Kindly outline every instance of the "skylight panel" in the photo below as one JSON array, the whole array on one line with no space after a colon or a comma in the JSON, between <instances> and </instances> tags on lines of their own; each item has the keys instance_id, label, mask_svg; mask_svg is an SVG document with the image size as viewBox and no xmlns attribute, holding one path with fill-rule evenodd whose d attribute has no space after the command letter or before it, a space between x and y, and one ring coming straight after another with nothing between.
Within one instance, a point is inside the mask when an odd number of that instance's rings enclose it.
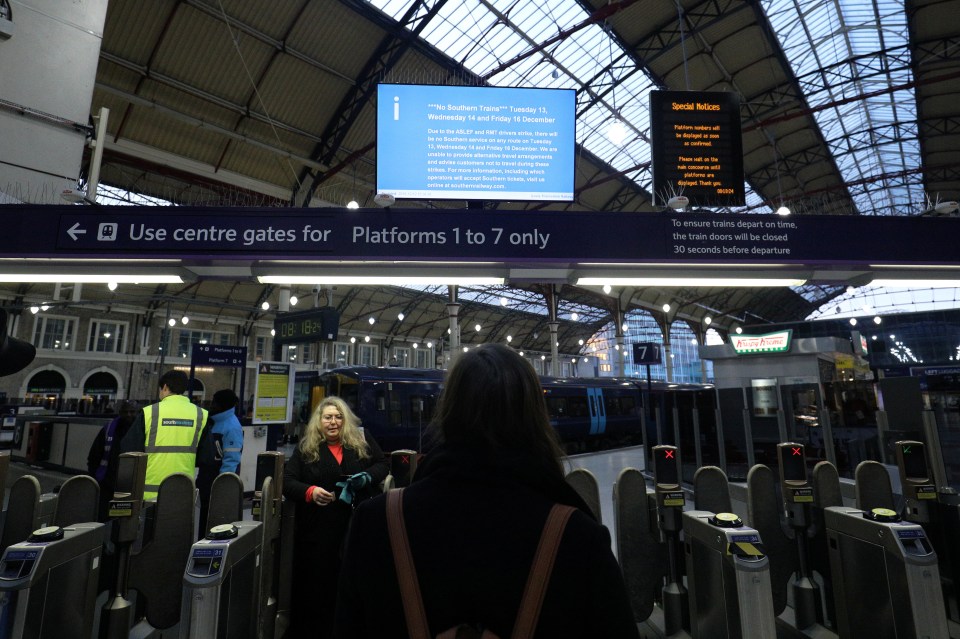
<instances>
[{"instance_id":1,"label":"skylight panel","mask_svg":"<svg viewBox=\"0 0 960 639\"><path fill-rule=\"evenodd\" d=\"M402 16L410 5L412 4L411 0L382 0L379 2L371 2L384 13L396 19Z\"/></svg>"},{"instance_id":2,"label":"skylight panel","mask_svg":"<svg viewBox=\"0 0 960 639\"><path fill-rule=\"evenodd\" d=\"M887 66L870 72L860 69L857 60L868 58L881 50L905 47L907 42L906 14L902 2L885 1L874 3L853 2L823 3L816 0L767 0L764 4L766 12L798 77L802 77L807 90L806 99L812 108L885 90L908 82L911 76L908 68L897 69ZM912 92L895 96L884 93L813 112L826 140L837 153L835 157L846 183L875 182L879 176L900 174L908 168L919 165L919 146L913 133L909 139L902 135L892 144L884 140L873 139L866 143L858 132L880 130L899 121L915 121L916 114ZM893 214L912 189L902 188L868 200L872 204L882 203L880 207L860 208L863 213ZM862 207L867 198L857 196L852 188L857 206ZM816 69L829 69L829 73L816 73Z\"/></svg>"},{"instance_id":3,"label":"skylight panel","mask_svg":"<svg viewBox=\"0 0 960 639\"><path fill-rule=\"evenodd\" d=\"M910 289L902 287L887 287L865 286L849 290L820 307L805 319L810 320L840 318L874 313L882 314L936 310L946 310L960 308L960 289L954 288L918 289Z\"/></svg>"},{"instance_id":4,"label":"skylight panel","mask_svg":"<svg viewBox=\"0 0 960 639\"><path fill-rule=\"evenodd\" d=\"M542 51L518 61L488 78L492 84L503 86L565 87L576 89L582 93L589 91L597 98L596 103L582 111L577 126L577 139L582 146L617 170L626 171L650 161L649 143L636 133L649 127L648 93L655 86L645 74L636 70L629 57L600 25L587 26L548 46ZM517 3L513 0L491 0L491 4L506 18L502 19L484 5L469 1L447 4L422 33L423 38L458 61L473 72L483 76L531 48L533 42L543 42L584 21L589 15L581 5L572 0L544 3ZM632 125L624 142L616 144L608 138L610 126L617 117ZM372 2L397 19L409 3L376 0ZM587 89L585 84L594 80L598 86ZM581 107L593 99L581 97ZM637 174L650 178L648 170Z\"/></svg>"}]
</instances>

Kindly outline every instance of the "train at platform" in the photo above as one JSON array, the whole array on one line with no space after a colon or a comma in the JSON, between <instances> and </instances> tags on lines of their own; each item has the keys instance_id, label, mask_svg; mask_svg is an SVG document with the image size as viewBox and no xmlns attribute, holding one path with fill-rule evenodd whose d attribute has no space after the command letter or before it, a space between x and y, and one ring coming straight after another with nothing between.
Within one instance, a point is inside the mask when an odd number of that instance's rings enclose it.
<instances>
[{"instance_id":1,"label":"train at platform","mask_svg":"<svg viewBox=\"0 0 960 639\"><path fill-rule=\"evenodd\" d=\"M696 433L711 430L705 422L715 420L716 392L711 384L679 384L630 378L558 378L542 376L540 380L551 422L567 452L571 454L633 445L665 443L693 445L694 421L698 421ZM386 367L348 366L325 371L312 380L312 405L316 405L323 396L336 395L341 397L355 410L363 425L377 440L385 451L405 449L423 452L429 445L428 426L434 414L441 392L445 373L441 370Z\"/></svg>"}]
</instances>

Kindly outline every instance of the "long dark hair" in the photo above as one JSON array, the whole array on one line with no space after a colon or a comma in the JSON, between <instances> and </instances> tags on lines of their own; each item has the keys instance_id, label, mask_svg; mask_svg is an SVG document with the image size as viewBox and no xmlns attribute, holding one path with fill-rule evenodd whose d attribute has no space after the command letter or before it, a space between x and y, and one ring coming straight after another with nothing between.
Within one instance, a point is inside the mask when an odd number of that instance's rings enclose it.
<instances>
[{"instance_id":1,"label":"long dark hair","mask_svg":"<svg viewBox=\"0 0 960 639\"><path fill-rule=\"evenodd\" d=\"M438 439L450 445L471 447L491 451L523 451L534 458L538 464L563 477L562 452L554 429L550 425L542 388L533 366L509 347L499 344L483 344L460 356L448 374L435 416L431 425Z\"/></svg>"}]
</instances>

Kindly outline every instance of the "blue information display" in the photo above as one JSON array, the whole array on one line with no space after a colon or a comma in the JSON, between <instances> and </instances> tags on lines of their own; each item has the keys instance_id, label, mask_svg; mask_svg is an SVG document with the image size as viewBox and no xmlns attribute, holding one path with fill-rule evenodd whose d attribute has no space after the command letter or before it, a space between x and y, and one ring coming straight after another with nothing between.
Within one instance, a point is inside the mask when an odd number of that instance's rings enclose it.
<instances>
[{"instance_id":1,"label":"blue information display","mask_svg":"<svg viewBox=\"0 0 960 639\"><path fill-rule=\"evenodd\" d=\"M377 125L377 192L393 194L396 198L535 201L573 201L574 184L576 105L575 90L385 84L378 87Z\"/></svg>"}]
</instances>

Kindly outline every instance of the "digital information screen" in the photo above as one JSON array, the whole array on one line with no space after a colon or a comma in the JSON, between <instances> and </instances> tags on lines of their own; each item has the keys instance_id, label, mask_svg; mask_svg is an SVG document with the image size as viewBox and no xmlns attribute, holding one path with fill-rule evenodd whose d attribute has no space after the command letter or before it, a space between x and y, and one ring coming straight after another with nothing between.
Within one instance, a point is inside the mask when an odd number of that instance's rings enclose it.
<instances>
[{"instance_id":1,"label":"digital information screen","mask_svg":"<svg viewBox=\"0 0 960 639\"><path fill-rule=\"evenodd\" d=\"M390 193L397 198L532 201L573 201L576 115L575 90L382 84L378 87L377 120L377 193Z\"/></svg>"},{"instance_id":2,"label":"digital information screen","mask_svg":"<svg viewBox=\"0 0 960 639\"><path fill-rule=\"evenodd\" d=\"M322 307L299 312L288 312L279 314L274 321L274 342L280 345L287 344L306 343L314 341L333 341L337 339L339 322L339 313L335 307Z\"/></svg>"},{"instance_id":3,"label":"digital information screen","mask_svg":"<svg viewBox=\"0 0 960 639\"><path fill-rule=\"evenodd\" d=\"M741 120L738 95L728 92L652 91L650 97L654 205L665 206L672 196L682 195L688 198L691 206L741 206L745 204Z\"/></svg>"}]
</instances>

